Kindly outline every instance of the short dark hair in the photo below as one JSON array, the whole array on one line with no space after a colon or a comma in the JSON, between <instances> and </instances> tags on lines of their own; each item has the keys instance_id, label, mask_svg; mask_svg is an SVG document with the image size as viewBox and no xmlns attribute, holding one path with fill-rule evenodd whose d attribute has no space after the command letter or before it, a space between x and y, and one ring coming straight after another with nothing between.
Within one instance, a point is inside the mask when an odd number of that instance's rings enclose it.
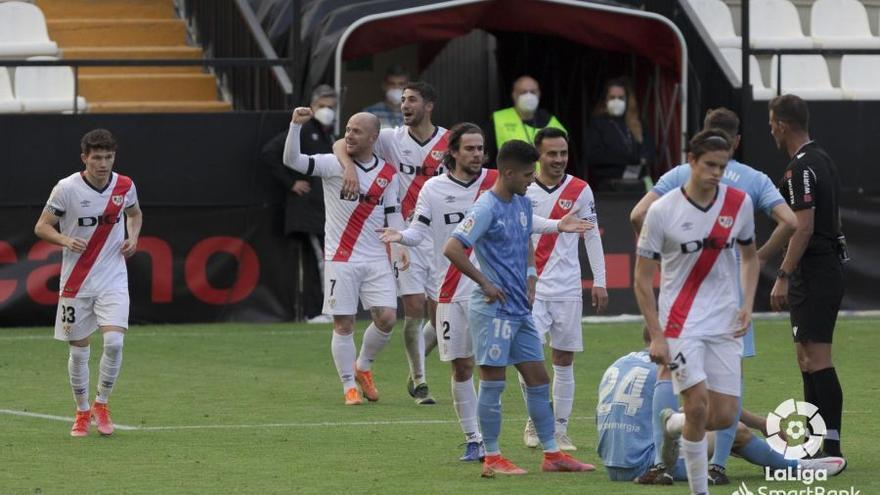
<instances>
[{"instance_id":1,"label":"short dark hair","mask_svg":"<svg viewBox=\"0 0 880 495\"><path fill-rule=\"evenodd\" d=\"M108 130L99 128L88 132L81 138L81 149L83 154L88 155L94 150L116 151L117 147L117 143L114 137Z\"/></svg>"},{"instance_id":2,"label":"short dark hair","mask_svg":"<svg viewBox=\"0 0 880 495\"><path fill-rule=\"evenodd\" d=\"M482 129L475 124L468 122L463 122L454 125L450 130L446 152L443 157L443 165L450 170L455 170L455 160L452 156L451 151L459 151L461 139L465 134L480 134L485 139L485 135Z\"/></svg>"},{"instance_id":3,"label":"short dark hair","mask_svg":"<svg viewBox=\"0 0 880 495\"><path fill-rule=\"evenodd\" d=\"M735 138L739 133L740 120L736 113L724 107L720 107L715 109L710 109L707 113L704 120L704 129L714 128L723 130L730 136Z\"/></svg>"},{"instance_id":4,"label":"short dark hair","mask_svg":"<svg viewBox=\"0 0 880 495\"><path fill-rule=\"evenodd\" d=\"M708 152L719 151L725 151L730 152L732 148L733 138L723 130L715 128L701 130L688 143L687 151L697 158Z\"/></svg>"},{"instance_id":5,"label":"short dark hair","mask_svg":"<svg viewBox=\"0 0 880 495\"><path fill-rule=\"evenodd\" d=\"M536 134L534 140L534 145L536 148L540 148L542 141L545 139L564 138L567 144L569 142L567 133L560 129L553 127L546 127L539 130Z\"/></svg>"},{"instance_id":6,"label":"short dark hair","mask_svg":"<svg viewBox=\"0 0 880 495\"><path fill-rule=\"evenodd\" d=\"M408 90L417 91L424 101L432 103L436 101L436 91L434 87L428 83L423 81L411 81L404 87L404 91Z\"/></svg>"},{"instance_id":7,"label":"short dark hair","mask_svg":"<svg viewBox=\"0 0 880 495\"><path fill-rule=\"evenodd\" d=\"M775 97L770 101L768 106L770 111L772 111L776 120L786 123L793 127L803 131L808 131L809 127L809 110L806 102L795 94L786 94Z\"/></svg>"},{"instance_id":8,"label":"short dark hair","mask_svg":"<svg viewBox=\"0 0 880 495\"><path fill-rule=\"evenodd\" d=\"M388 67L385 74L384 79L386 80L391 77L400 76L404 76L409 78L409 72L400 65L399 64L395 64Z\"/></svg>"},{"instance_id":9,"label":"short dark hair","mask_svg":"<svg viewBox=\"0 0 880 495\"><path fill-rule=\"evenodd\" d=\"M540 154L534 146L524 141L515 139L505 142L501 147L497 156L497 165L499 169L534 167L535 162L540 158Z\"/></svg>"}]
</instances>

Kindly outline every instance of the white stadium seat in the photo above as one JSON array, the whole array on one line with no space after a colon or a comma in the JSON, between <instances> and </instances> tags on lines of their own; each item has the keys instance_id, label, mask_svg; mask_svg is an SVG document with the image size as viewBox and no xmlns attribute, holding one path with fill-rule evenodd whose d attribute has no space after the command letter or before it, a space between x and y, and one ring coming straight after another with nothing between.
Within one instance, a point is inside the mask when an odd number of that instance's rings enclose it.
<instances>
[{"instance_id":1,"label":"white stadium seat","mask_svg":"<svg viewBox=\"0 0 880 495\"><path fill-rule=\"evenodd\" d=\"M813 40L804 36L796 8L789 0L751 0L750 5L750 43L752 48L813 48Z\"/></svg>"},{"instance_id":2,"label":"white stadium seat","mask_svg":"<svg viewBox=\"0 0 880 495\"><path fill-rule=\"evenodd\" d=\"M841 87L847 98L859 100L880 100L880 55L844 55L841 60Z\"/></svg>"},{"instance_id":3,"label":"white stadium seat","mask_svg":"<svg viewBox=\"0 0 880 495\"><path fill-rule=\"evenodd\" d=\"M760 68L756 57L753 54L750 58L750 79L753 90L753 100L770 100L775 94L770 88L766 87L763 81ZM720 50L725 60L732 69L737 78L737 82L740 83L742 79L742 69L741 64L742 52L740 48L721 48Z\"/></svg>"},{"instance_id":4,"label":"white stadium seat","mask_svg":"<svg viewBox=\"0 0 880 495\"><path fill-rule=\"evenodd\" d=\"M0 113L20 113L22 110L22 106L20 102L15 99L13 93L8 71L6 67L0 67Z\"/></svg>"},{"instance_id":5,"label":"white stadium seat","mask_svg":"<svg viewBox=\"0 0 880 495\"><path fill-rule=\"evenodd\" d=\"M37 6L27 3L16 1L0 3L0 58L13 59L24 59L31 56L40 55L56 55L58 51L57 44L49 40L45 19L42 12Z\"/></svg>"},{"instance_id":6,"label":"white stadium seat","mask_svg":"<svg viewBox=\"0 0 880 495\"><path fill-rule=\"evenodd\" d=\"M832 87L827 63L822 55L784 55L782 59L782 93L794 93L806 100L838 100L843 99L843 93L841 89ZM771 77L770 86L774 91L777 86L778 56L774 55L771 61Z\"/></svg>"},{"instance_id":7,"label":"white stadium seat","mask_svg":"<svg viewBox=\"0 0 880 495\"><path fill-rule=\"evenodd\" d=\"M721 0L689 0L689 4L695 11L700 21L717 46L722 47L741 47L741 37L737 36L734 29L734 24L730 10L726 4Z\"/></svg>"},{"instance_id":8,"label":"white stadium seat","mask_svg":"<svg viewBox=\"0 0 880 495\"><path fill-rule=\"evenodd\" d=\"M816 0L811 9L811 35L816 45L822 48L842 49L851 48L880 48L880 38L873 36L870 30L866 8L857 0Z\"/></svg>"},{"instance_id":9,"label":"white stadium seat","mask_svg":"<svg viewBox=\"0 0 880 495\"><path fill-rule=\"evenodd\" d=\"M34 67L18 67L15 73L15 87L17 99L22 103L24 112L35 113L69 113L73 111L74 77L71 67L52 66L42 67L36 66ZM80 112L86 111L87 107L86 99L77 95L77 105ZM32 57L27 60L58 60L54 57Z\"/></svg>"}]
</instances>

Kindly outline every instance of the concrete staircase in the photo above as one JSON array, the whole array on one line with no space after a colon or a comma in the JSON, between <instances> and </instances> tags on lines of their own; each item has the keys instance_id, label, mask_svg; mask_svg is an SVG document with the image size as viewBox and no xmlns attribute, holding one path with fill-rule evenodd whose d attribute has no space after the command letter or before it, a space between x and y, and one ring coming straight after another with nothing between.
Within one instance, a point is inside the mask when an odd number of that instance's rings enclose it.
<instances>
[{"instance_id":1,"label":"concrete staircase","mask_svg":"<svg viewBox=\"0 0 880 495\"><path fill-rule=\"evenodd\" d=\"M185 22L175 16L171 0L37 0L36 4L42 9L46 18L50 39L57 42L65 59L200 59L204 56L200 48L187 45ZM231 105L219 99L215 77L199 67L84 67L79 70L79 94L88 99L90 112L135 113L140 112L214 112L231 110Z\"/></svg>"}]
</instances>

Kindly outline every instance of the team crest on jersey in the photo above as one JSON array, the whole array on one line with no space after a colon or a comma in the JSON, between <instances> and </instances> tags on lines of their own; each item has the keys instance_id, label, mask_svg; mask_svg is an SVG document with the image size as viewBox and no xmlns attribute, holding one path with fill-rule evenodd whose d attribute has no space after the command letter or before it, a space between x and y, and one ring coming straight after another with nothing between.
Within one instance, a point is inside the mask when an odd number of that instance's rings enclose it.
<instances>
[{"instance_id":1,"label":"team crest on jersey","mask_svg":"<svg viewBox=\"0 0 880 495\"><path fill-rule=\"evenodd\" d=\"M388 180L384 178L380 177L376 179L377 184L381 187L384 188L388 185Z\"/></svg>"},{"instance_id":2,"label":"team crest on jersey","mask_svg":"<svg viewBox=\"0 0 880 495\"><path fill-rule=\"evenodd\" d=\"M525 228L527 225L527 218L524 212L521 211L519 217L520 223L523 228Z\"/></svg>"},{"instance_id":3,"label":"team crest on jersey","mask_svg":"<svg viewBox=\"0 0 880 495\"><path fill-rule=\"evenodd\" d=\"M442 160L443 157L445 153L444 151L433 150L430 152L431 158L438 161Z\"/></svg>"},{"instance_id":4,"label":"team crest on jersey","mask_svg":"<svg viewBox=\"0 0 880 495\"><path fill-rule=\"evenodd\" d=\"M718 221L719 225L724 228L726 229L730 228L733 224L734 220L732 216L719 216Z\"/></svg>"},{"instance_id":5,"label":"team crest on jersey","mask_svg":"<svg viewBox=\"0 0 880 495\"><path fill-rule=\"evenodd\" d=\"M121 195L112 195L111 200L115 206L121 206L123 202L123 196Z\"/></svg>"},{"instance_id":6,"label":"team crest on jersey","mask_svg":"<svg viewBox=\"0 0 880 495\"><path fill-rule=\"evenodd\" d=\"M564 210L570 210L573 205L573 201L569 199L560 199L558 202L559 207Z\"/></svg>"}]
</instances>

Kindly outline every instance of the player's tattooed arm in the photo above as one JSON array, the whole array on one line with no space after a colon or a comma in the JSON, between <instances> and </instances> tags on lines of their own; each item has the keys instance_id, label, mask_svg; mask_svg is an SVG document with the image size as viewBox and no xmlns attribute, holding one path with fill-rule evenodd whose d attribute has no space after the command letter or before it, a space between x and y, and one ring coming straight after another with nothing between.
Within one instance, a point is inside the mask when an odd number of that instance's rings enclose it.
<instances>
[{"instance_id":1,"label":"player's tattooed arm","mask_svg":"<svg viewBox=\"0 0 880 495\"><path fill-rule=\"evenodd\" d=\"M506 304L506 298L504 292L499 288L494 286L485 275L476 268L470 260L470 257L461 241L455 237L451 237L447 241L442 252L456 268L471 279L478 284L486 299L487 303L498 301Z\"/></svg>"},{"instance_id":2,"label":"player's tattooed arm","mask_svg":"<svg viewBox=\"0 0 880 495\"><path fill-rule=\"evenodd\" d=\"M343 169L343 181L342 190L343 194L350 195L358 194L359 190L359 183L355 167L355 163L352 157L347 152L344 139L338 139L333 146L333 152Z\"/></svg>"}]
</instances>

